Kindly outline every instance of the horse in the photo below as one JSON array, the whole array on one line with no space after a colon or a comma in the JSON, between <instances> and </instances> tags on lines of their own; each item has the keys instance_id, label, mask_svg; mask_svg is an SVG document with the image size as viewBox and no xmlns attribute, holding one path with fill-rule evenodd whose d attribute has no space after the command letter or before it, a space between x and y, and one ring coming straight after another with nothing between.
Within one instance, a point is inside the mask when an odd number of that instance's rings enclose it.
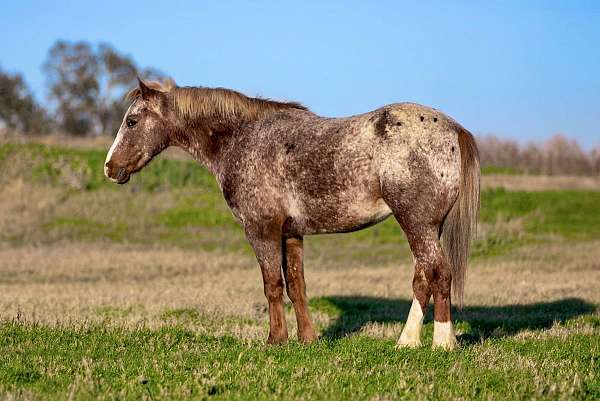
<instances>
[{"instance_id":1,"label":"horse","mask_svg":"<svg viewBox=\"0 0 600 401\"><path fill-rule=\"evenodd\" d=\"M353 232L375 224L393 215L405 234L414 259L413 298L408 317L396 347L419 347L424 314L432 297L434 306L433 347L452 350L457 343L451 320L451 297L462 306L469 246L476 229L479 206L480 167L477 147L473 136L457 122L436 109L412 103L389 104L371 112L342 118L320 117L299 103L251 97L226 88L180 87L173 82L145 82L138 79L138 85L126 95L130 105L107 155L104 167L105 177L123 185L165 148L175 146L182 148L214 175L226 202L252 247L261 270L269 317L268 345L287 343L288 333L284 313L284 286L295 311L298 341L305 343L315 341L317 335L308 310L303 259L303 236L316 234Z\"/></svg>"}]
</instances>

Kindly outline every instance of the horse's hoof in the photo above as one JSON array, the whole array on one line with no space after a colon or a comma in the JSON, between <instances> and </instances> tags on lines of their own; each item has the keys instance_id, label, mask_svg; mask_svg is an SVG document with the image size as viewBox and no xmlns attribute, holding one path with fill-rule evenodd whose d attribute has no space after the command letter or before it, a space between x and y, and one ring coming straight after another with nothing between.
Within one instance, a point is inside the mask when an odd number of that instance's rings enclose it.
<instances>
[{"instance_id":1,"label":"horse's hoof","mask_svg":"<svg viewBox=\"0 0 600 401\"><path fill-rule=\"evenodd\" d=\"M306 345L311 343L315 341L318 338L314 330L305 332L302 333L298 332L298 338L299 342Z\"/></svg>"},{"instance_id":2,"label":"horse's hoof","mask_svg":"<svg viewBox=\"0 0 600 401\"><path fill-rule=\"evenodd\" d=\"M451 351L457 348L457 344L456 340L452 341L449 341L441 343L433 343L432 345L432 349L437 350Z\"/></svg>"},{"instance_id":3,"label":"horse's hoof","mask_svg":"<svg viewBox=\"0 0 600 401\"><path fill-rule=\"evenodd\" d=\"M270 335L267 340L267 344L270 345L282 345L286 344L288 340L287 337L280 337L272 336Z\"/></svg>"}]
</instances>

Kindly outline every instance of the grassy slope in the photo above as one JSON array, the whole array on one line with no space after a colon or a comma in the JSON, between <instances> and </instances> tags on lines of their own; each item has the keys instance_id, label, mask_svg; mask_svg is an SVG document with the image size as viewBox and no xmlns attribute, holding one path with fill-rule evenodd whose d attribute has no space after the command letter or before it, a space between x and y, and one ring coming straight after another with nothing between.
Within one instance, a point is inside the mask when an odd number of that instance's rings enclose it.
<instances>
[{"instance_id":1,"label":"grassy slope","mask_svg":"<svg viewBox=\"0 0 600 401\"><path fill-rule=\"evenodd\" d=\"M311 308L334 317L327 338L307 348L292 343L283 347L266 348L261 342L247 342L227 337L202 336L186 330L185 321L160 329L136 329L73 323L53 327L6 320L0 326L0 392L16 398L66 399L69 393L76 399L208 399L453 399L600 399L600 340L596 330L600 325L594 306L574 301L535 307L534 311L520 308L498 311L467 309L458 321L462 347L453 353L433 352L427 347L416 350L395 350L393 341L375 339L362 334L338 338L366 321L387 321L390 309L405 312L406 306L332 298L312 299ZM125 188L107 183L100 174L105 152L7 144L0 146L0 183L13 185L15 176L23 182L28 194L41 193L45 201L26 225L3 226L0 241L8 246L76 241L99 241L250 252L239 229L233 221L212 178L194 163L157 159ZM476 257L496 257L522 244L586 240L600 237L600 192L566 191L517 192L490 190L482 193L482 234L475 247ZM375 264L410 256L396 222L391 220L358 233L310 238L310 247L340 262ZM544 335L558 317L557 330L570 327L573 331L563 335ZM3 200L14 213L30 205ZM189 314L194 320L198 311L170 311L172 315ZM431 323L425 326L425 344L431 337ZM533 333L528 336L514 336L525 328Z\"/></svg>"},{"instance_id":2,"label":"grassy slope","mask_svg":"<svg viewBox=\"0 0 600 401\"><path fill-rule=\"evenodd\" d=\"M241 230L234 221L211 175L195 163L162 159L155 160L141 173L133 177L131 183L123 187L107 182L102 175L103 151L56 148L33 144L24 145L0 144L0 166L6 177L18 176L34 187L42 186L60 188L59 199L39 215L37 230L11 232L0 236L0 240L15 244L37 242L44 243L62 240L104 240L206 249L240 250L249 252ZM482 194L481 222L490 227L475 245L475 256L496 255L523 241L541 241L552 235L567 239L587 239L600 237L600 213L596 213L600 202L600 192L578 191L509 192L501 190L485 190ZM381 224L352 234L312 237L309 242L320 251L329 250L334 258L344 258L376 263L410 256L403 235L395 220L391 218ZM516 229L504 230L505 223L516 220L520 223ZM340 253L338 244L348 245Z\"/></svg>"}]
</instances>

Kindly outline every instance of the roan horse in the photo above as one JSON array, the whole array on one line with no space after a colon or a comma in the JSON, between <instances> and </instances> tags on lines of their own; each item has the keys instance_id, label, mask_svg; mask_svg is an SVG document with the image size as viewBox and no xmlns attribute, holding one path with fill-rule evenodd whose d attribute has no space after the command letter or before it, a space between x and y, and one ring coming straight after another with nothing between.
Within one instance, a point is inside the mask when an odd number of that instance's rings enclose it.
<instances>
[{"instance_id":1,"label":"roan horse","mask_svg":"<svg viewBox=\"0 0 600 401\"><path fill-rule=\"evenodd\" d=\"M393 214L405 233L414 257L413 302L397 346L419 347L423 316L432 295L434 303L434 346L452 350L456 344L450 313L451 295L461 303L471 234L475 231L479 202L479 159L474 137L455 121L434 109L411 103L391 104L371 112L346 118L322 118L297 103L254 98L224 88L178 87L173 84L140 83L128 96L131 104L106 158L105 176L121 185L169 145L181 147L213 173L233 214L243 228L260 264L269 311L270 327L267 343L277 344L287 342L288 334L284 314L284 283L296 315L299 341L309 343L317 338L308 310L303 267L303 235L348 232L374 225Z\"/></svg>"}]
</instances>

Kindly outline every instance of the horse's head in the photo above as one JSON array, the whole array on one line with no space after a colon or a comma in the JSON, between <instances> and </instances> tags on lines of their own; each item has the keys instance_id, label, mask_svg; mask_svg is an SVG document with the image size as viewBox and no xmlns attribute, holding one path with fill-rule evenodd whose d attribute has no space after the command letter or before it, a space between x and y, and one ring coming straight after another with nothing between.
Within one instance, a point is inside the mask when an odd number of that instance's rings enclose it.
<instances>
[{"instance_id":1,"label":"horse's head","mask_svg":"<svg viewBox=\"0 0 600 401\"><path fill-rule=\"evenodd\" d=\"M167 147L170 142L170 133L172 129L168 116L168 101L165 90L158 85L146 84L139 79L139 87L133 90L128 97L133 101L127 111L114 141L107 155L104 168L105 176L114 182L121 184L126 183L132 174L140 170L155 156Z\"/></svg>"}]
</instances>

